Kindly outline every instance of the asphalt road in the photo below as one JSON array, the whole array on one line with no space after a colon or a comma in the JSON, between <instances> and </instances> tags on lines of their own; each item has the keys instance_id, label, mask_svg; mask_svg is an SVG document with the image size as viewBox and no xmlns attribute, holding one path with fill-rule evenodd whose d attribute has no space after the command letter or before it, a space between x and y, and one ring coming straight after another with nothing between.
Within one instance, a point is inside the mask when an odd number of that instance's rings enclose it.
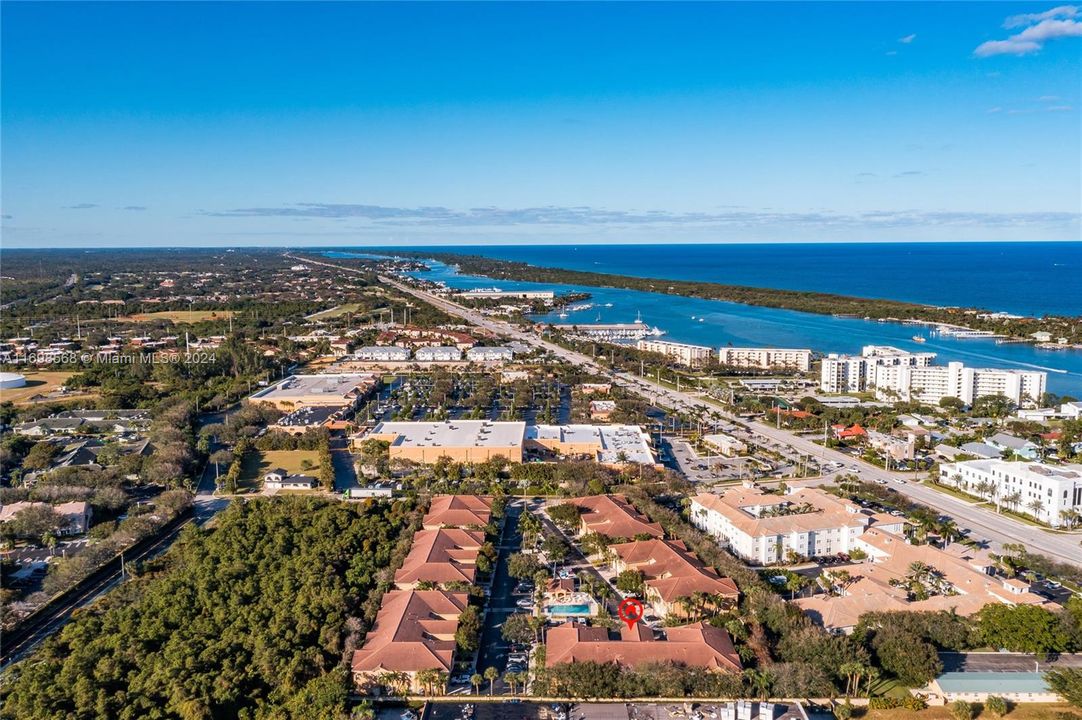
<instances>
[{"instance_id":1,"label":"asphalt road","mask_svg":"<svg viewBox=\"0 0 1082 720\"><path fill-rule=\"evenodd\" d=\"M66 624L75 610L103 595L123 580L124 576L119 568L114 571L101 574L99 578L79 591L72 594L60 602L46 608L33 620L34 626L30 633L13 644L5 643L0 654L0 670L6 669L9 665L23 658L43 641ZM126 556L126 563L150 559L167 550L180 533L193 519L189 518L140 552Z\"/></svg>"},{"instance_id":2,"label":"asphalt road","mask_svg":"<svg viewBox=\"0 0 1082 720\"><path fill-rule=\"evenodd\" d=\"M126 577L118 570L102 574L99 578L78 592L74 593L61 602L47 608L34 621L34 629L14 645L4 644L0 657L0 670L6 669L10 664L23 658L47 638L66 624L75 610L90 603L110 590ZM193 499L192 516L139 553L125 556L127 562L151 559L166 551L172 544L186 525L194 521L201 526L229 505L229 499L214 496L216 475L213 463L209 463L204 467Z\"/></svg>"}]
</instances>

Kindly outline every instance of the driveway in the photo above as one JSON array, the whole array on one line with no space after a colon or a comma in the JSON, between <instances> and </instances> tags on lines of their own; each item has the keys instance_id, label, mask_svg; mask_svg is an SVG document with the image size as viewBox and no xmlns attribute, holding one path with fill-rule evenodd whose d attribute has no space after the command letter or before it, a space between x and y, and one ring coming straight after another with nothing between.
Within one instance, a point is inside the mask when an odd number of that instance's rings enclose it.
<instances>
[{"instance_id":1,"label":"driveway","mask_svg":"<svg viewBox=\"0 0 1082 720\"><path fill-rule=\"evenodd\" d=\"M501 635L502 625L510 615L523 611L515 607L514 588L517 583L508 573L507 562L510 555L518 551L521 543L521 536L518 530L518 522L523 509L521 501L515 501L507 505L505 522L498 547L498 555L480 639L476 672L481 673L488 667L494 667L502 674L495 684L496 693L505 692L502 677L507 663L508 645ZM481 690L487 692L488 685L487 680Z\"/></svg>"}]
</instances>

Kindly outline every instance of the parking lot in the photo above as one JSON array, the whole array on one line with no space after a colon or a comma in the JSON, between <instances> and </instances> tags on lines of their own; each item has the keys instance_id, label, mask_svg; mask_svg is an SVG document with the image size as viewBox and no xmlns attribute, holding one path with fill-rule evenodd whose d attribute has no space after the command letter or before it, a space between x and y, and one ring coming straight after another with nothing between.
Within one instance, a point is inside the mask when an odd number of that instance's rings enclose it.
<instances>
[{"instance_id":1,"label":"parking lot","mask_svg":"<svg viewBox=\"0 0 1082 720\"><path fill-rule=\"evenodd\" d=\"M1019 653L987 652L977 653L939 653L945 672L1032 672L1060 667L1075 667L1082 668L1082 653L1074 654L1063 654L1042 660L1032 655Z\"/></svg>"}]
</instances>

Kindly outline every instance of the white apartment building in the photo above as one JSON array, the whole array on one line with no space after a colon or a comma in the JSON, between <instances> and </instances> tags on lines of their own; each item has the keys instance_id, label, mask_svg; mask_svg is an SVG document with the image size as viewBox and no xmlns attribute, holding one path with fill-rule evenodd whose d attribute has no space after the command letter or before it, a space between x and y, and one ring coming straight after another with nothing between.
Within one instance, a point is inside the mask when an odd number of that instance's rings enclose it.
<instances>
[{"instance_id":1,"label":"white apartment building","mask_svg":"<svg viewBox=\"0 0 1082 720\"><path fill-rule=\"evenodd\" d=\"M822 360L820 386L823 391L831 393L858 392L866 390L873 380L876 368L896 366L923 367L929 366L936 355L929 352L911 353L889 346L878 346L871 345L862 347L862 352L859 356L831 354Z\"/></svg>"},{"instance_id":2,"label":"white apartment building","mask_svg":"<svg viewBox=\"0 0 1082 720\"><path fill-rule=\"evenodd\" d=\"M645 339L639 339L636 344L636 348L641 351L659 353L673 358L679 362L690 367L696 367L709 361L713 355L710 347L659 340Z\"/></svg>"},{"instance_id":3,"label":"white apartment building","mask_svg":"<svg viewBox=\"0 0 1082 720\"><path fill-rule=\"evenodd\" d=\"M410 351L408 348L395 346L368 346L359 348L354 352L354 356L357 360L364 361L387 362L401 362L408 361L410 357Z\"/></svg>"},{"instance_id":4,"label":"white apartment building","mask_svg":"<svg viewBox=\"0 0 1082 720\"><path fill-rule=\"evenodd\" d=\"M812 350L807 349L747 348L739 347L721 347L719 351L719 364L738 367L751 367L763 369L787 369L805 372L810 370Z\"/></svg>"},{"instance_id":5,"label":"white apartment building","mask_svg":"<svg viewBox=\"0 0 1082 720\"><path fill-rule=\"evenodd\" d=\"M980 494L976 487L983 482L991 483L994 488L992 495L1000 506L1009 504L1010 509L1027 513L1052 526L1063 525L1062 512L1069 510L1082 511L1082 464L1055 466L1030 462L1012 462L990 459L940 465L940 482L957 487L973 494ZM1021 494L1016 503L1007 500L1016 493Z\"/></svg>"},{"instance_id":6,"label":"white apartment building","mask_svg":"<svg viewBox=\"0 0 1082 720\"><path fill-rule=\"evenodd\" d=\"M790 551L802 557L825 556L851 552L861 534L872 524L889 532L901 533L904 523L900 518L866 511L858 505L815 488L797 488L784 495L769 494L750 484L728 490L720 495L702 493L691 498L690 515L692 524L716 538L744 560L761 565L785 561Z\"/></svg>"},{"instance_id":7,"label":"white apartment building","mask_svg":"<svg viewBox=\"0 0 1082 720\"><path fill-rule=\"evenodd\" d=\"M979 397L1003 395L1016 405L1036 405L1045 393L1047 377L1046 372L1014 369L969 368L960 362L951 362L944 366L876 366L868 373L867 386L875 388L877 398L883 400L915 400L935 404L945 397L954 397L969 405Z\"/></svg>"},{"instance_id":8,"label":"white apartment building","mask_svg":"<svg viewBox=\"0 0 1082 720\"><path fill-rule=\"evenodd\" d=\"M430 346L418 348L414 354L415 360L422 362L438 362L459 361L462 357L462 352L459 348L452 346Z\"/></svg>"},{"instance_id":9,"label":"white apartment building","mask_svg":"<svg viewBox=\"0 0 1082 720\"><path fill-rule=\"evenodd\" d=\"M510 362L513 358L514 352L512 348L507 346L476 346L466 350L466 360L473 362Z\"/></svg>"}]
</instances>

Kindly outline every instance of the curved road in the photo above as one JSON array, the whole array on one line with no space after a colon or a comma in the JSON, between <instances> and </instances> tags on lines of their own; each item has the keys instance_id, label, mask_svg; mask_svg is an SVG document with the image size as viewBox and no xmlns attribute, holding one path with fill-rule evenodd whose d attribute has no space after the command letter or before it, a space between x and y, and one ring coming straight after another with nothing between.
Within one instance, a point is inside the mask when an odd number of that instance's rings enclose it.
<instances>
[{"instance_id":1,"label":"curved road","mask_svg":"<svg viewBox=\"0 0 1082 720\"><path fill-rule=\"evenodd\" d=\"M906 481L913 478L911 474L886 471L778 428L763 423L739 419L691 394L670 389L647 379L624 373L616 373L599 365L586 355L564 348L507 322L493 319L440 296L412 287L390 277L380 276L381 281L444 311L485 329L547 351L568 362L611 377L621 386L651 400L656 399L677 410L695 412L713 411L730 420L740 422L762 437L790 446L797 451L820 459L824 462L841 462L847 467L856 464L860 469L855 473L865 481L884 481L900 493L953 517L959 526L969 528L975 535L990 541L992 550L1000 550L1004 543L1023 543L1028 549L1077 565L1082 565L1082 552L1079 535L1055 533L1022 523L923 485ZM305 257L286 256L293 259L357 274L363 271Z\"/></svg>"}]
</instances>

